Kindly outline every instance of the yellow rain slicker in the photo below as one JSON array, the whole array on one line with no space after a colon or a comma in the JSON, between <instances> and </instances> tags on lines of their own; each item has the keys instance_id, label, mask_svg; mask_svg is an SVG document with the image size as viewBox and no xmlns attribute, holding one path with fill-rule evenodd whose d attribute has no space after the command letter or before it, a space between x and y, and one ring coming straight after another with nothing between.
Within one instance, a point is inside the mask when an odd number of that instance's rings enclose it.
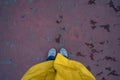
<instances>
[{"instance_id":1,"label":"yellow rain slicker","mask_svg":"<svg viewBox=\"0 0 120 80\"><path fill-rule=\"evenodd\" d=\"M72 60L70 60L66 58L62 55L58 53L56 59L54 60L48 61L41 63L35 65L30 68L24 75L21 80L96 80L94 76L90 73L84 65L76 61Z\"/></svg>"}]
</instances>

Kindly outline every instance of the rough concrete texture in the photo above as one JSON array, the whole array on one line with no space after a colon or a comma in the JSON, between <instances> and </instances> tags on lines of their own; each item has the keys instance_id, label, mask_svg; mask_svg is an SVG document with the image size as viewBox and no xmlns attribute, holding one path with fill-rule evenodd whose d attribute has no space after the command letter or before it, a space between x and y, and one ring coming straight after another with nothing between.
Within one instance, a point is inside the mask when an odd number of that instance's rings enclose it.
<instances>
[{"instance_id":1,"label":"rough concrete texture","mask_svg":"<svg viewBox=\"0 0 120 80\"><path fill-rule=\"evenodd\" d=\"M62 47L66 48L69 52L69 55L71 59L78 61L84 64L93 74L96 78L98 80L120 80L120 67L119 69L120 63L120 8L120 0L0 0L0 80L20 80L20 79L27 70L29 68L33 65L42 62L46 59L47 53L50 48L54 47L58 50Z\"/></svg>"}]
</instances>

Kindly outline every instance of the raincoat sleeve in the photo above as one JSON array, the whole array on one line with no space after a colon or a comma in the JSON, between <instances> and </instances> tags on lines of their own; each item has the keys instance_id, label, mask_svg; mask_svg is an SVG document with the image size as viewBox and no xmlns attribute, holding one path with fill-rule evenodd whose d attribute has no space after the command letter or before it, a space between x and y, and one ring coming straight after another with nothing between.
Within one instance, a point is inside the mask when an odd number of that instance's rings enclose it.
<instances>
[{"instance_id":1,"label":"raincoat sleeve","mask_svg":"<svg viewBox=\"0 0 120 80\"><path fill-rule=\"evenodd\" d=\"M45 61L47 62L40 63L33 66L25 73L21 80L54 80L55 75L56 73L53 67L53 61Z\"/></svg>"},{"instance_id":2,"label":"raincoat sleeve","mask_svg":"<svg viewBox=\"0 0 120 80\"><path fill-rule=\"evenodd\" d=\"M84 65L78 62L71 60L70 60L66 58L60 54L58 54L55 61L54 62L54 66L57 72L55 79L56 80L96 80L94 76L90 73Z\"/></svg>"}]
</instances>

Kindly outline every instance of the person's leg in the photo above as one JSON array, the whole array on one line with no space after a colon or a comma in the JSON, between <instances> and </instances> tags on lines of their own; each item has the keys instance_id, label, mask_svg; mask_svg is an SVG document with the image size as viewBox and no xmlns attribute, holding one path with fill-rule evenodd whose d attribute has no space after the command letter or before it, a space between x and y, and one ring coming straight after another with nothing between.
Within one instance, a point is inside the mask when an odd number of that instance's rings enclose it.
<instances>
[{"instance_id":1,"label":"person's leg","mask_svg":"<svg viewBox=\"0 0 120 80\"><path fill-rule=\"evenodd\" d=\"M68 58L68 53L66 49L65 48L61 48L60 51L60 55L61 53L64 57Z\"/></svg>"},{"instance_id":2,"label":"person's leg","mask_svg":"<svg viewBox=\"0 0 120 80\"><path fill-rule=\"evenodd\" d=\"M81 63L73 60L70 60L66 57L68 57L68 54L66 49L62 48L61 50L60 48L60 53L58 53L55 60L54 61L54 67L56 71L56 73L55 80L96 80L94 76L90 73L86 67Z\"/></svg>"},{"instance_id":3,"label":"person's leg","mask_svg":"<svg viewBox=\"0 0 120 80\"><path fill-rule=\"evenodd\" d=\"M55 60L56 54L56 49L52 48L48 51L48 55L46 60L48 61L51 60Z\"/></svg>"},{"instance_id":4,"label":"person's leg","mask_svg":"<svg viewBox=\"0 0 120 80\"><path fill-rule=\"evenodd\" d=\"M56 54L56 50L53 48L48 51L47 61L45 61L41 63L37 64L33 66L25 73L21 79L22 80L54 80L56 74L56 70L54 68L54 61Z\"/></svg>"}]
</instances>

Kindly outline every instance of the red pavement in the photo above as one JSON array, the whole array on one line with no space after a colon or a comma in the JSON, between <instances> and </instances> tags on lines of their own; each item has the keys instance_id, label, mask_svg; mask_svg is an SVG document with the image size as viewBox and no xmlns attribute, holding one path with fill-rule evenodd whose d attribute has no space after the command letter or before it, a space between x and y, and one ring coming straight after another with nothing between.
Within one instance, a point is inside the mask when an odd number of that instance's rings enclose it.
<instances>
[{"instance_id":1,"label":"red pavement","mask_svg":"<svg viewBox=\"0 0 120 80\"><path fill-rule=\"evenodd\" d=\"M33 65L44 61L46 58L48 50L53 47L57 49L58 51L62 47L66 48L69 52L69 55L71 59L81 62L91 71L96 78L98 80L120 80L120 68L119 70L120 62L120 57L119 59L120 53L120 1L118 0L62 0L0 0L0 80L20 80L20 79L27 70L28 69Z\"/></svg>"}]
</instances>

